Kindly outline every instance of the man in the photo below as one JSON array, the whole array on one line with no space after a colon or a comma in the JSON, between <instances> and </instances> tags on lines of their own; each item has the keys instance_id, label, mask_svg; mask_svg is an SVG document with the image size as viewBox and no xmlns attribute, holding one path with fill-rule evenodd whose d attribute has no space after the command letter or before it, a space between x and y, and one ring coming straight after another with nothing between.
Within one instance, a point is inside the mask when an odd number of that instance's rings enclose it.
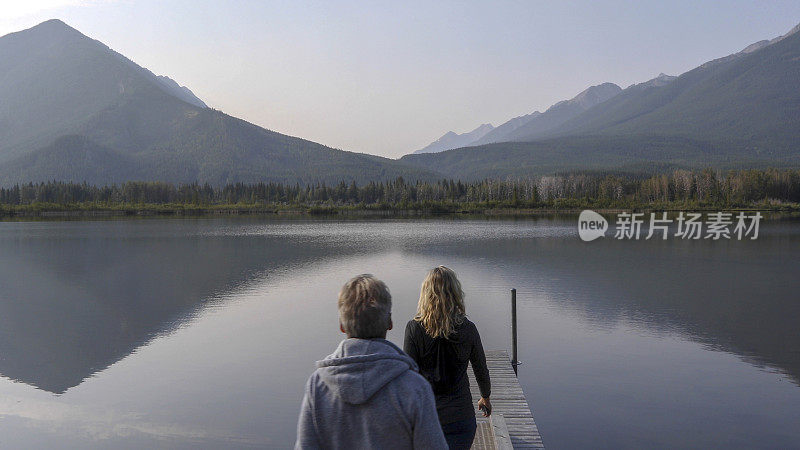
<instances>
[{"instance_id":1,"label":"man","mask_svg":"<svg viewBox=\"0 0 800 450\"><path fill-rule=\"evenodd\" d=\"M416 363L395 345L385 339L387 331L392 328L391 313L391 297L386 284L370 275L359 275L346 283L339 293L338 305L340 329L346 336L334 353L317 363L317 368L307 382L298 423L296 449L319 448L376 449L415 448L424 449L446 449L447 445L439 424L433 393L429 383L419 374Z\"/></svg>"}]
</instances>

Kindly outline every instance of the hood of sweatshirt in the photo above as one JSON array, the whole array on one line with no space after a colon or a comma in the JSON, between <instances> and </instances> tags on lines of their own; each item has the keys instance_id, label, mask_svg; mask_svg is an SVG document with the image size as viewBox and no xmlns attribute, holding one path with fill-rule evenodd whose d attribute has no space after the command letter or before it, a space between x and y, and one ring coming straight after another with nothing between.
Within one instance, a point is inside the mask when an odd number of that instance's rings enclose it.
<instances>
[{"instance_id":1,"label":"hood of sweatshirt","mask_svg":"<svg viewBox=\"0 0 800 450\"><path fill-rule=\"evenodd\" d=\"M416 363L395 345L384 339L365 339L349 338L342 341L334 353L322 360L317 362L318 372L321 380L335 394L347 403L354 404L362 404L366 402L377 392L387 384L409 370L418 371Z\"/></svg>"}]
</instances>

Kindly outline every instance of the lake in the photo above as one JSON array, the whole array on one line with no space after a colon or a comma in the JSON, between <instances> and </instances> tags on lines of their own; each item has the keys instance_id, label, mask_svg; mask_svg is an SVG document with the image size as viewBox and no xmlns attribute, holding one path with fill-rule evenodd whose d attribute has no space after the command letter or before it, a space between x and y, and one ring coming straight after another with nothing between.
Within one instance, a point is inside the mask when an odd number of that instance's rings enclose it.
<instances>
[{"instance_id":1,"label":"lake","mask_svg":"<svg viewBox=\"0 0 800 450\"><path fill-rule=\"evenodd\" d=\"M587 244L577 237L577 216L545 216L516 220L454 218L350 220L239 217L223 218L0 222L0 445L4 448L58 447L75 448L222 448L288 448L294 443L296 421L305 381L317 361L333 351L342 336L337 327L336 298L340 286L353 275L370 272L387 282L393 295L394 325L387 338L401 345L404 325L414 312L425 271L441 263L456 270L464 286L468 316L478 325L486 349L510 349L510 288L518 289L520 380L547 448L800 448L800 220L776 217L762 223L758 240L598 240Z\"/></svg>"}]
</instances>

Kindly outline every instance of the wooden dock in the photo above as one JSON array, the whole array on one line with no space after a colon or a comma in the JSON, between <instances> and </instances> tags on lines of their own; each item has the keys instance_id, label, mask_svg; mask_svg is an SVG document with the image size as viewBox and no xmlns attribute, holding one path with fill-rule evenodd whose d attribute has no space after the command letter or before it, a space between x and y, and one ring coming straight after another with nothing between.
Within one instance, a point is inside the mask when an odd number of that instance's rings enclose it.
<instances>
[{"instance_id":1,"label":"wooden dock","mask_svg":"<svg viewBox=\"0 0 800 450\"><path fill-rule=\"evenodd\" d=\"M493 407L491 418L485 418L480 410L476 413L478 428L472 449L544 449L543 443L530 408L513 370L508 353L502 350L486 351L486 357L491 379L492 391L490 399ZM468 367L468 372L473 400L477 404L480 395L472 368Z\"/></svg>"}]
</instances>

